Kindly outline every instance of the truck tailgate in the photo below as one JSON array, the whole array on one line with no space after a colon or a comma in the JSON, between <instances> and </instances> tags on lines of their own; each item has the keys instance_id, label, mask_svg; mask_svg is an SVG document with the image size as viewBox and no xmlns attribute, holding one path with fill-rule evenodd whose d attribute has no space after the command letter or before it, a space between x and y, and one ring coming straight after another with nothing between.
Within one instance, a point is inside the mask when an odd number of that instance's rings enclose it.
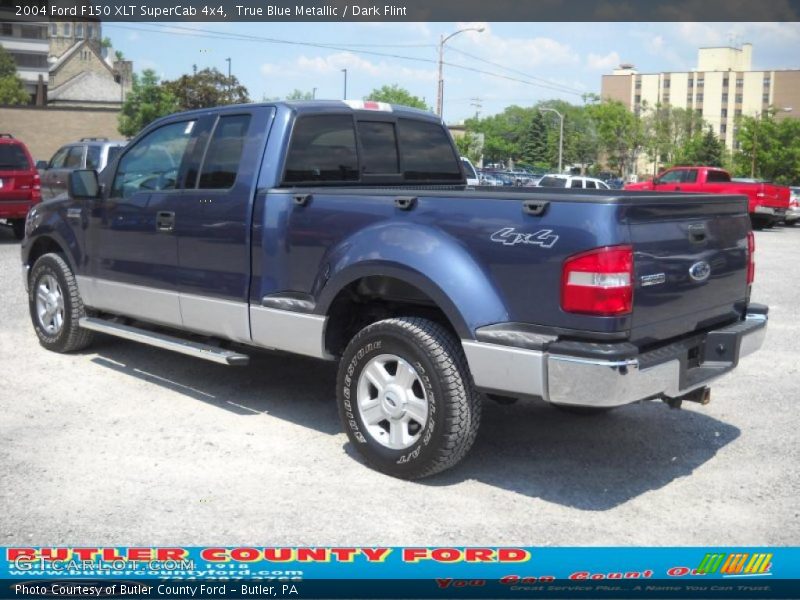
<instances>
[{"instance_id":1,"label":"truck tailgate","mask_svg":"<svg viewBox=\"0 0 800 600\"><path fill-rule=\"evenodd\" d=\"M626 212L634 254L634 302L631 339L642 346L740 318L748 295L747 274L747 235L750 230L746 199L741 196L703 196L691 195L683 202L674 197L662 205L656 204L628 205Z\"/></svg>"}]
</instances>

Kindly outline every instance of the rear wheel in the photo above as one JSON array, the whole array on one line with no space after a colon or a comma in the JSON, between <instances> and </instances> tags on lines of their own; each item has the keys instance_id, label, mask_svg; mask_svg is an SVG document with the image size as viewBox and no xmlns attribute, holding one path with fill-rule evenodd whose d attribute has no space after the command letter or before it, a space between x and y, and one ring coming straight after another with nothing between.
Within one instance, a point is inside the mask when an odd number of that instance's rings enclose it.
<instances>
[{"instance_id":1,"label":"rear wheel","mask_svg":"<svg viewBox=\"0 0 800 600\"><path fill-rule=\"evenodd\" d=\"M63 353L79 350L89 345L93 336L92 332L78 327L79 319L86 314L73 273L63 257L53 252L42 256L36 261L30 274L29 297L29 308L33 326L41 345L50 350Z\"/></svg>"},{"instance_id":2,"label":"rear wheel","mask_svg":"<svg viewBox=\"0 0 800 600\"><path fill-rule=\"evenodd\" d=\"M14 235L17 240L23 240L25 233L25 219L15 219L11 220L11 224Z\"/></svg>"},{"instance_id":3,"label":"rear wheel","mask_svg":"<svg viewBox=\"0 0 800 600\"><path fill-rule=\"evenodd\" d=\"M337 398L341 420L351 442L372 466L385 473L407 479L426 477L454 466L465 456L475 440L481 415L481 397L475 390L459 340L441 325L422 318L395 318L377 322L361 330L349 344L340 363L337 384Z\"/></svg>"}]
</instances>

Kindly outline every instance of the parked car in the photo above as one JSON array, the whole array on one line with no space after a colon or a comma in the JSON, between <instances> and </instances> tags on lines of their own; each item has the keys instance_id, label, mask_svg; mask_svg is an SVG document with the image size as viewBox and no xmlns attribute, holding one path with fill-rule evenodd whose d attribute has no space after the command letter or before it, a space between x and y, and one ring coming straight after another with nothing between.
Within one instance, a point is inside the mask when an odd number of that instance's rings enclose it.
<instances>
[{"instance_id":1,"label":"parked car","mask_svg":"<svg viewBox=\"0 0 800 600\"><path fill-rule=\"evenodd\" d=\"M794 226L800 219L800 187L790 187L791 194L790 195L790 203L784 218L786 225Z\"/></svg>"},{"instance_id":2,"label":"parked car","mask_svg":"<svg viewBox=\"0 0 800 600\"><path fill-rule=\"evenodd\" d=\"M598 179L590 177L582 176L555 174L550 174L544 176L538 183L538 187L580 188L578 189L602 189L606 190L610 189L606 183Z\"/></svg>"},{"instance_id":3,"label":"parked car","mask_svg":"<svg viewBox=\"0 0 800 600\"><path fill-rule=\"evenodd\" d=\"M496 177L494 173L485 171L479 172L480 184L484 186L501 187L504 185L503 181Z\"/></svg>"},{"instance_id":4,"label":"parked car","mask_svg":"<svg viewBox=\"0 0 800 600\"><path fill-rule=\"evenodd\" d=\"M732 181L730 174L725 169L703 166L682 166L668 169L649 181L625 185L626 190L642 190L662 192L699 192L717 194L739 194L748 196L748 209L753 227L760 228L773 225L784 219L790 202L790 188L765 182Z\"/></svg>"},{"instance_id":5,"label":"parked car","mask_svg":"<svg viewBox=\"0 0 800 600\"><path fill-rule=\"evenodd\" d=\"M481 185L478 174L475 168L468 157L462 156L461 159L464 169L466 177L466 182L468 186L477 186Z\"/></svg>"},{"instance_id":6,"label":"parked car","mask_svg":"<svg viewBox=\"0 0 800 600\"><path fill-rule=\"evenodd\" d=\"M35 167L32 157L25 144L8 133L0 133L0 218L12 227L15 237L21 240L24 236L25 218L30 208L41 201L40 177Z\"/></svg>"},{"instance_id":7,"label":"parked car","mask_svg":"<svg viewBox=\"0 0 800 600\"><path fill-rule=\"evenodd\" d=\"M64 353L86 347L96 331L228 365L247 365L250 353L264 347L338 362L336 397L341 422L353 448L377 469L402 478L423 478L458 464L476 439L484 393L503 398L536 397L557 406L601 411L643 400L662 399L675 408L685 401L708 402L710 384L760 347L766 331L767 307L749 303L754 267L754 242L743 200L738 197L638 194L578 190L562 195L551 189L501 190L467 189L457 150L442 120L427 112L375 102L311 101L239 105L174 114L150 123L106 170L75 170L69 177L69 195L39 204L29 212L21 255L32 325L42 347ZM709 233L700 245L688 234ZM613 437L613 421L601 425Z\"/></svg>"},{"instance_id":8,"label":"parked car","mask_svg":"<svg viewBox=\"0 0 800 600\"><path fill-rule=\"evenodd\" d=\"M67 191L67 178L69 173L77 169L94 169L99 172L118 155L127 142L123 140L110 140L106 138L92 137L84 137L80 141L63 145L49 161L40 161L36 164L41 176L42 196L46 199L54 197Z\"/></svg>"}]
</instances>

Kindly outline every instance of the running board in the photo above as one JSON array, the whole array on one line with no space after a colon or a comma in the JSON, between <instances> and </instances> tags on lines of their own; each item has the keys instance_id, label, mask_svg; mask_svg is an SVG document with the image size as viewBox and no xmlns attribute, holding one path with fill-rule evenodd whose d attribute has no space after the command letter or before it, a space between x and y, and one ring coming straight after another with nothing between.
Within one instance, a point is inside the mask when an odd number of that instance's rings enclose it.
<instances>
[{"instance_id":1,"label":"running board","mask_svg":"<svg viewBox=\"0 0 800 600\"><path fill-rule=\"evenodd\" d=\"M142 343L160 348L226 365L242 366L249 364L249 356L229 350L222 349L211 345L186 340L172 336L101 319L92 317L84 317L79 320L79 327Z\"/></svg>"}]
</instances>

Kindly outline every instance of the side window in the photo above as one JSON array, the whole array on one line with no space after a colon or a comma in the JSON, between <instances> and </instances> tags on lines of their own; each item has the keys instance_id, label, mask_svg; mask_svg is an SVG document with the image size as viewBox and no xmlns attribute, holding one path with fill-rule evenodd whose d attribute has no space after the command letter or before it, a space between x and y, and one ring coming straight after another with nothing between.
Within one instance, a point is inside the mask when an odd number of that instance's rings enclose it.
<instances>
[{"instance_id":1,"label":"side window","mask_svg":"<svg viewBox=\"0 0 800 600\"><path fill-rule=\"evenodd\" d=\"M399 174L399 160L395 128L393 123L361 121L357 125L359 137L364 154L362 158L362 172L366 174Z\"/></svg>"},{"instance_id":2,"label":"side window","mask_svg":"<svg viewBox=\"0 0 800 600\"><path fill-rule=\"evenodd\" d=\"M585 182L586 186L584 186L588 189L596 189L597 187L595 182L591 180L586 180Z\"/></svg>"},{"instance_id":3,"label":"side window","mask_svg":"<svg viewBox=\"0 0 800 600\"><path fill-rule=\"evenodd\" d=\"M234 115L220 117L211 140L201 172L198 187L206 189L226 189L232 187L236 179L244 144L251 119L251 115Z\"/></svg>"},{"instance_id":4,"label":"side window","mask_svg":"<svg viewBox=\"0 0 800 600\"><path fill-rule=\"evenodd\" d=\"M582 181L579 179L571 179L569 187L572 188L582 188Z\"/></svg>"},{"instance_id":5,"label":"side window","mask_svg":"<svg viewBox=\"0 0 800 600\"><path fill-rule=\"evenodd\" d=\"M697 169L686 169L682 178L682 182L687 183L694 183L697 181L698 173Z\"/></svg>"},{"instance_id":6,"label":"side window","mask_svg":"<svg viewBox=\"0 0 800 600\"><path fill-rule=\"evenodd\" d=\"M730 178L728 174L723 171L711 170L707 170L707 176L706 181L710 183L713 182L730 182Z\"/></svg>"},{"instance_id":7,"label":"side window","mask_svg":"<svg viewBox=\"0 0 800 600\"><path fill-rule=\"evenodd\" d=\"M682 181L683 175L686 169L677 169L668 172L659 178L659 183L678 183Z\"/></svg>"},{"instance_id":8,"label":"side window","mask_svg":"<svg viewBox=\"0 0 800 600\"><path fill-rule=\"evenodd\" d=\"M112 186L110 198L127 198L139 191L170 190L176 188L176 183L183 156L196 121L184 121L163 126L151 132L139 141L123 155L119 162Z\"/></svg>"},{"instance_id":9,"label":"side window","mask_svg":"<svg viewBox=\"0 0 800 600\"><path fill-rule=\"evenodd\" d=\"M63 147L57 151L51 159L48 168L53 169L58 169L63 168L66 157L70 147Z\"/></svg>"},{"instance_id":10,"label":"side window","mask_svg":"<svg viewBox=\"0 0 800 600\"><path fill-rule=\"evenodd\" d=\"M295 124L285 169L284 182L288 183L322 181L357 181L359 177L354 125L352 117L345 115L320 115L299 118Z\"/></svg>"},{"instance_id":11,"label":"side window","mask_svg":"<svg viewBox=\"0 0 800 600\"><path fill-rule=\"evenodd\" d=\"M463 176L460 166L460 159L454 152L448 136L442 126L438 123L405 119L398 119L398 137L400 144L403 174L406 180L461 180Z\"/></svg>"},{"instance_id":12,"label":"side window","mask_svg":"<svg viewBox=\"0 0 800 600\"><path fill-rule=\"evenodd\" d=\"M82 165L84 146L72 146L67 153L63 168L72 169L80 169Z\"/></svg>"},{"instance_id":13,"label":"side window","mask_svg":"<svg viewBox=\"0 0 800 600\"><path fill-rule=\"evenodd\" d=\"M102 146L87 146L86 165L86 169L99 169L101 154Z\"/></svg>"}]
</instances>

